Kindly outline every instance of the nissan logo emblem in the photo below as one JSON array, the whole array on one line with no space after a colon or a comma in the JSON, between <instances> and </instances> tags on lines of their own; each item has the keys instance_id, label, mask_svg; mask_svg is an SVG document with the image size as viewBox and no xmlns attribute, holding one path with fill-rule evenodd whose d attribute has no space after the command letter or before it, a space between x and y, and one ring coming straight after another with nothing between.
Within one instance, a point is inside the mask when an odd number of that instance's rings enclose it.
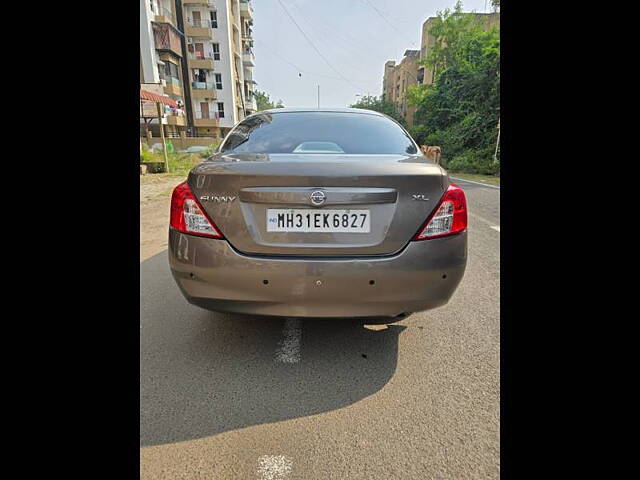
<instances>
[{"instance_id":1,"label":"nissan logo emblem","mask_svg":"<svg viewBox=\"0 0 640 480\"><path fill-rule=\"evenodd\" d=\"M311 203L315 206L319 206L325 203L326 199L326 195L322 191L318 190L314 191L310 194L310 199Z\"/></svg>"}]
</instances>

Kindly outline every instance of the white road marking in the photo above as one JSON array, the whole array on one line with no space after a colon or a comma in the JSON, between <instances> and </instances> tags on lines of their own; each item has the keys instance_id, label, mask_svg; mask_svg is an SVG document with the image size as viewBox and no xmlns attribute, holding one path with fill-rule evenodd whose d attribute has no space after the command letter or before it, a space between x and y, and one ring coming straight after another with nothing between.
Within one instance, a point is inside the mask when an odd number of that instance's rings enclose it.
<instances>
[{"instance_id":1,"label":"white road marking","mask_svg":"<svg viewBox=\"0 0 640 480\"><path fill-rule=\"evenodd\" d=\"M264 455L259 457L258 462L258 472L260 480L283 480L291 472L293 463L291 459L282 455Z\"/></svg>"},{"instance_id":2,"label":"white road marking","mask_svg":"<svg viewBox=\"0 0 640 480\"><path fill-rule=\"evenodd\" d=\"M283 330L283 339L278 344L275 358L277 362L286 363L298 363L300 360L300 349L302 329L300 320L291 318L286 318Z\"/></svg>"},{"instance_id":3,"label":"white road marking","mask_svg":"<svg viewBox=\"0 0 640 480\"><path fill-rule=\"evenodd\" d=\"M500 232L500 226L498 225L493 225L492 222L484 218L472 213L468 212L469 216L470 216L479 220L485 223L491 228L499 232Z\"/></svg>"},{"instance_id":4,"label":"white road marking","mask_svg":"<svg viewBox=\"0 0 640 480\"><path fill-rule=\"evenodd\" d=\"M490 188L499 189L501 187L492 185L474 181L464 179L451 176L450 177L450 178L458 181L466 182L483 186Z\"/></svg>"}]
</instances>

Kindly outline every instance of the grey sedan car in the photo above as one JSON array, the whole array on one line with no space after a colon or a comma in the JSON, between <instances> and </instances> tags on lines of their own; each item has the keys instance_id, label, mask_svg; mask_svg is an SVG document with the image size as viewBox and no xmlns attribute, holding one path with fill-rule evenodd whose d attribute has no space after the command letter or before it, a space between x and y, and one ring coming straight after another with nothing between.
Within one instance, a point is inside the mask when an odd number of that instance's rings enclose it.
<instances>
[{"instance_id":1,"label":"grey sedan car","mask_svg":"<svg viewBox=\"0 0 640 480\"><path fill-rule=\"evenodd\" d=\"M414 140L401 125L381 113L358 109L284 109L261 111L240 121L228 134L215 154L190 171L187 181L177 186L172 194L169 237L169 262L175 280L188 302L213 311L293 317L386 317L390 322L414 312L446 305L463 277L467 259L467 209L464 191L450 182L445 169L423 156Z\"/></svg>"}]
</instances>

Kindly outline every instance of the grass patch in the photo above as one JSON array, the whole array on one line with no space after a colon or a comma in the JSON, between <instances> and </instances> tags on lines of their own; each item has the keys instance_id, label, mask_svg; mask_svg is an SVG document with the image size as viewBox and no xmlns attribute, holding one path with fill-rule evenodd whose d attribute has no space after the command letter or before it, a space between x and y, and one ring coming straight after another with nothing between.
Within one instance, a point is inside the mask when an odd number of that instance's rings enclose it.
<instances>
[{"instance_id":1,"label":"grass patch","mask_svg":"<svg viewBox=\"0 0 640 480\"><path fill-rule=\"evenodd\" d=\"M219 145L215 143L210 145L206 151L195 153L178 153L169 148L167 153L168 165L168 171L161 174L153 174L156 175L186 177L191 169L213 154ZM140 163L155 162L160 162L164 165L164 157L163 152L149 149L146 143L142 143L142 151L140 155Z\"/></svg>"},{"instance_id":2,"label":"grass patch","mask_svg":"<svg viewBox=\"0 0 640 480\"><path fill-rule=\"evenodd\" d=\"M176 153L172 153L167 155L169 167L169 171L154 175L173 176L186 177L191 169L200 163L205 159L201 156L196 154ZM158 153L147 151L141 155L141 162L159 162L164 163L164 157L162 153Z\"/></svg>"},{"instance_id":3,"label":"grass patch","mask_svg":"<svg viewBox=\"0 0 640 480\"><path fill-rule=\"evenodd\" d=\"M459 178L497 186L500 186L500 177L498 176L489 175L473 174L465 173L449 172L450 176Z\"/></svg>"}]
</instances>

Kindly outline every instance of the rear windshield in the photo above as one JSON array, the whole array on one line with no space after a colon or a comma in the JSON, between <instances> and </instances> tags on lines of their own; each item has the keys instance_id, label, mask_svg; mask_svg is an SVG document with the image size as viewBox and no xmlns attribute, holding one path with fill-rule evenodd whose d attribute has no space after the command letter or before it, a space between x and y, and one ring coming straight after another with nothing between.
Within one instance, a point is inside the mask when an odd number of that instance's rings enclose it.
<instances>
[{"instance_id":1,"label":"rear windshield","mask_svg":"<svg viewBox=\"0 0 640 480\"><path fill-rule=\"evenodd\" d=\"M245 119L232 130L225 140L219 151L228 153L305 154L415 154L417 149L413 141L398 124L386 117L368 114L333 112L283 112L258 114Z\"/></svg>"}]
</instances>

